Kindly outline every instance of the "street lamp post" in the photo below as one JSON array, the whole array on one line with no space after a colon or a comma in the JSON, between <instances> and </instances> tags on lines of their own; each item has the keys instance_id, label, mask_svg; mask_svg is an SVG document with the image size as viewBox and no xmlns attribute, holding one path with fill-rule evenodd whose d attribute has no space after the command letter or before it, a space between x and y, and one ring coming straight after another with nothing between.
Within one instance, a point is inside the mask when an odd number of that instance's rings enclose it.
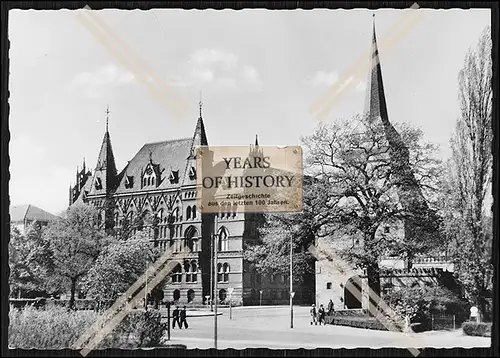
<instances>
[{"instance_id":1,"label":"street lamp post","mask_svg":"<svg viewBox=\"0 0 500 358\"><path fill-rule=\"evenodd\" d=\"M263 290L260 290L260 306L262 306L262 298Z\"/></svg>"},{"instance_id":2,"label":"street lamp post","mask_svg":"<svg viewBox=\"0 0 500 358\"><path fill-rule=\"evenodd\" d=\"M293 241L291 237L290 239L290 266L289 270L290 282L290 328L293 328L293 298L294 294L293 289L293 267L292 263L293 253Z\"/></svg>"},{"instance_id":3,"label":"street lamp post","mask_svg":"<svg viewBox=\"0 0 500 358\"><path fill-rule=\"evenodd\" d=\"M144 307L147 312L147 303L148 285L148 263L146 259L146 265L145 263L146 268L145 283L145 290L144 303Z\"/></svg>"},{"instance_id":4,"label":"street lamp post","mask_svg":"<svg viewBox=\"0 0 500 358\"><path fill-rule=\"evenodd\" d=\"M213 294L214 308L214 346L217 350L217 283L218 279L217 274L217 269L218 239L218 216L215 216L214 223L214 231L213 238L214 254L213 267L214 271L215 271L213 275L215 279L214 282L214 290Z\"/></svg>"}]
</instances>

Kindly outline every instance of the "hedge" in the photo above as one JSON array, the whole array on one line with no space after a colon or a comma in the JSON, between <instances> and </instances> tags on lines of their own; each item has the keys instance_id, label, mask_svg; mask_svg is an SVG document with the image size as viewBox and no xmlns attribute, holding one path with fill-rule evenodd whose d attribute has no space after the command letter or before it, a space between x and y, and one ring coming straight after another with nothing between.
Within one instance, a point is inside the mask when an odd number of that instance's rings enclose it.
<instances>
[{"instance_id":1,"label":"hedge","mask_svg":"<svg viewBox=\"0 0 500 358\"><path fill-rule=\"evenodd\" d=\"M478 322L469 321L463 323L462 326L463 333L466 335L473 336L491 337L491 329L492 323Z\"/></svg>"},{"instance_id":2,"label":"hedge","mask_svg":"<svg viewBox=\"0 0 500 358\"><path fill-rule=\"evenodd\" d=\"M347 326L366 329L378 330L382 330L386 331L388 330L377 318L368 316L363 317L347 316L327 316L327 323L335 325Z\"/></svg>"}]
</instances>

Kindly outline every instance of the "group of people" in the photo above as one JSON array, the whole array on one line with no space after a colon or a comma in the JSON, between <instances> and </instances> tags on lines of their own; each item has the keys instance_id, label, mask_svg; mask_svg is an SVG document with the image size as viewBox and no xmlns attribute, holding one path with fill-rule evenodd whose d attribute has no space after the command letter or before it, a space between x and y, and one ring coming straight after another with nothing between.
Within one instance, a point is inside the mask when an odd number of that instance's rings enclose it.
<instances>
[{"instance_id":1,"label":"group of people","mask_svg":"<svg viewBox=\"0 0 500 358\"><path fill-rule=\"evenodd\" d=\"M317 325L319 322L320 326L322 323L326 326L326 322L325 318L327 314L332 315L335 310L334 307L333 300L332 302L331 298L328 304L327 311L325 311L323 304L319 304L321 305L317 309L315 304L313 304L310 310L311 320L310 324L313 325L313 324Z\"/></svg>"},{"instance_id":2,"label":"group of people","mask_svg":"<svg viewBox=\"0 0 500 358\"><path fill-rule=\"evenodd\" d=\"M177 307L173 310L172 319L173 317L172 328L175 328L176 324L176 322L180 330L181 328L182 330L183 324L186 329L188 328L188 324L186 318L187 313L186 311L186 307L185 305L181 311L178 306L175 306Z\"/></svg>"}]
</instances>

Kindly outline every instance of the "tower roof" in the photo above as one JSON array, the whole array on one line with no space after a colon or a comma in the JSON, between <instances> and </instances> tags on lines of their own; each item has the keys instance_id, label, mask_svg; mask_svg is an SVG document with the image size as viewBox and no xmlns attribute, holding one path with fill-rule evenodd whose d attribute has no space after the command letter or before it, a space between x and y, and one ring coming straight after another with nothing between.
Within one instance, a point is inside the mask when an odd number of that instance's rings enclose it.
<instances>
[{"instance_id":1,"label":"tower roof","mask_svg":"<svg viewBox=\"0 0 500 358\"><path fill-rule=\"evenodd\" d=\"M388 116L387 107L384 88L380 61L377 43L375 27L375 18L373 18L373 28L372 45L370 63L370 70L368 78L368 83L366 97L365 113L369 116L370 120L377 120L379 117L384 123L389 121Z\"/></svg>"},{"instance_id":2,"label":"tower roof","mask_svg":"<svg viewBox=\"0 0 500 358\"><path fill-rule=\"evenodd\" d=\"M117 183L118 174L113 151L111 143L110 134L108 130L108 125L106 120L106 129L101 146L93 178L93 184L90 190L90 195L99 194L103 194L114 190ZM109 114L109 110L105 113Z\"/></svg>"},{"instance_id":3,"label":"tower roof","mask_svg":"<svg viewBox=\"0 0 500 358\"><path fill-rule=\"evenodd\" d=\"M114 156L111 143L109 131L106 131L101 146L96 166L96 171L101 170L108 170L112 172L116 175L117 170Z\"/></svg>"}]
</instances>

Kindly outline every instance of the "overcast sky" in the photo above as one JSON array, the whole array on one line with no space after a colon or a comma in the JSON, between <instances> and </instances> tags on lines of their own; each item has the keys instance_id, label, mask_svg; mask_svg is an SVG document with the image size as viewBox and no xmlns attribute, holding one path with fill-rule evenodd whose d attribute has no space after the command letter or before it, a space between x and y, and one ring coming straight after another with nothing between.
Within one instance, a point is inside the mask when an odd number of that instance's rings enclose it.
<instances>
[{"instance_id":1,"label":"overcast sky","mask_svg":"<svg viewBox=\"0 0 500 358\"><path fill-rule=\"evenodd\" d=\"M98 12L99 19L106 24L168 84L170 91L188 105L185 115L177 117L125 68L76 16L82 11L9 11L10 61L10 199L12 205L32 204L57 214L67 207L69 185L75 181L76 166L85 158L88 166L94 168L105 129L106 105L110 108L109 130L119 171L145 143L192 136L196 122L200 88L203 96L203 115L210 145L249 145L258 133L261 145L298 145L301 134L310 134L319 122L310 111L311 104L371 47L372 12L365 10L268 11L264 10L187 11L158 9L150 11L128 11L106 10ZM449 155L449 138L459 111L457 99L457 76L468 48L476 44L481 32L490 22L490 11L481 10L424 10L425 16L390 52L380 53L390 121L411 123L422 128L428 140L441 145L443 158ZM361 83L332 108L326 119L346 118L362 111L365 103L365 84ZM379 43L387 31L403 14L398 10L377 10L375 19Z\"/></svg>"}]
</instances>

